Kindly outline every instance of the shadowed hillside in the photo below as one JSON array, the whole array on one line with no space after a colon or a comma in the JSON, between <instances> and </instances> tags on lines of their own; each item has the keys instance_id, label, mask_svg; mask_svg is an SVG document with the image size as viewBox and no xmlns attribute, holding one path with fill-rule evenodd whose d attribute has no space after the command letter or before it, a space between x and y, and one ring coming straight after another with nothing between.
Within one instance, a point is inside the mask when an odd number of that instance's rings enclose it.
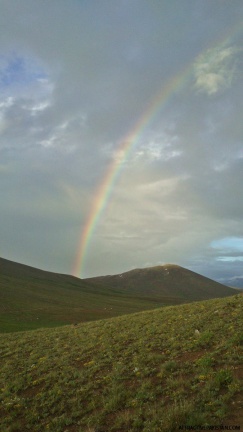
<instances>
[{"instance_id":1,"label":"shadowed hillside","mask_svg":"<svg viewBox=\"0 0 243 432\"><path fill-rule=\"evenodd\" d=\"M50 327L79 322L95 320L152 309L166 305L171 305L216 297L221 297L235 294L235 290L224 286L177 266L154 267L149 269L135 270L120 275L94 278L82 280L72 276L48 272L0 258L0 332L35 329L42 327Z\"/></svg>"},{"instance_id":2,"label":"shadowed hillside","mask_svg":"<svg viewBox=\"0 0 243 432\"><path fill-rule=\"evenodd\" d=\"M106 318L155 308L164 305L155 299L148 300L139 297L139 295L132 296L109 287L96 286L91 283L72 276L48 272L0 258L0 332L24 330L34 329L42 327L53 327L71 323L88 321Z\"/></svg>"},{"instance_id":3,"label":"shadowed hillside","mask_svg":"<svg viewBox=\"0 0 243 432\"><path fill-rule=\"evenodd\" d=\"M196 273L176 265L170 264L142 269L135 269L118 275L97 277L86 279L86 281L95 284L99 284L121 290L122 292L132 294L138 294L145 297L150 297L159 299L166 298L174 302L195 301L228 296L237 294L235 290Z\"/></svg>"}]
</instances>

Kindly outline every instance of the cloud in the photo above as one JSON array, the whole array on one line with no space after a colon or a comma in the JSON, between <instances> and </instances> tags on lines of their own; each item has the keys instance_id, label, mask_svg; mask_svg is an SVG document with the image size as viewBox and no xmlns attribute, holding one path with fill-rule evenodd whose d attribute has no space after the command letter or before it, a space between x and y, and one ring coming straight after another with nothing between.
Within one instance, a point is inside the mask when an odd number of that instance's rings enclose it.
<instances>
[{"instance_id":1,"label":"cloud","mask_svg":"<svg viewBox=\"0 0 243 432\"><path fill-rule=\"evenodd\" d=\"M142 144L138 145L131 159L131 160L135 159L136 163L140 163L143 161L147 163L150 161L161 161L166 162L174 158L181 156L183 151L178 145L178 137L172 134L173 133L169 134L165 132L153 137L144 138Z\"/></svg>"},{"instance_id":2,"label":"cloud","mask_svg":"<svg viewBox=\"0 0 243 432\"><path fill-rule=\"evenodd\" d=\"M180 2L154 1L87 2L56 0L49 2L24 0L10 4L8 0L1 0L0 24L0 188L3 207L1 214L1 255L14 260L56 271L70 272L80 240L99 190L111 167L117 162L119 174L110 187L111 193L93 231L86 255L85 276L116 273L130 268L171 261L215 277L229 277L239 274L242 263L217 261L219 257L240 257L211 247L211 241L228 237L241 237L243 204L240 198L243 180L242 135L242 110L243 90L240 73L240 31L216 47L217 41L232 33L243 11L240 0L233 8L225 2L215 5L209 2L187 0ZM182 80L144 124L146 110L168 85L194 62L194 87L200 95L191 90L190 78ZM122 141L140 123L141 128L127 156L120 150Z\"/></svg>"},{"instance_id":3,"label":"cloud","mask_svg":"<svg viewBox=\"0 0 243 432\"><path fill-rule=\"evenodd\" d=\"M218 47L206 51L206 52L200 55L194 65L195 87L198 91L210 95L214 95L231 87L233 81L237 74L237 54L241 51L237 46L224 47L226 48Z\"/></svg>"},{"instance_id":4,"label":"cloud","mask_svg":"<svg viewBox=\"0 0 243 432\"><path fill-rule=\"evenodd\" d=\"M7 54L0 56L0 89L1 93L0 100L0 130L1 140L0 149L10 150L14 148L18 151L29 148L35 147L41 136L45 136L48 132L48 128L46 120L46 112L50 114L53 103L53 93L54 87L49 76L39 61L34 56L29 57L20 53L10 52Z\"/></svg>"},{"instance_id":5,"label":"cloud","mask_svg":"<svg viewBox=\"0 0 243 432\"><path fill-rule=\"evenodd\" d=\"M216 259L217 261L228 262L232 262L243 261L243 238L241 237L227 237L211 242L211 247L217 251L217 255Z\"/></svg>"},{"instance_id":6,"label":"cloud","mask_svg":"<svg viewBox=\"0 0 243 432\"><path fill-rule=\"evenodd\" d=\"M211 244L211 246L215 249L229 251L236 251L243 252L243 238L241 237L227 237L225 238L213 241Z\"/></svg>"}]
</instances>

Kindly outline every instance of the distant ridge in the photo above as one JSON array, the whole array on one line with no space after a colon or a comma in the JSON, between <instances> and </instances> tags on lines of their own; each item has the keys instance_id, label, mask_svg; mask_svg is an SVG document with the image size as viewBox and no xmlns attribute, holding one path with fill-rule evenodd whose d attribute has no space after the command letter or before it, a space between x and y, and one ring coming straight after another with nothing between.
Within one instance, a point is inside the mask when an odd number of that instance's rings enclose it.
<instances>
[{"instance_id":1,"label":"distant ridge","mask_svg":"<svg viewBox=\"0 0 243 432\"><path fill-rule=\"evenodd\" d=\"M164 265L140 269L135 269L118 275L97 277L85 279L88 282L92 282L92 284L100 284L121 290L126 293L144 295L142 296L157 298L169 298L183 301L197 301L234 295L236 294L235 289L226 286L194 272L174 264L166 264Z\"/></svg>"},{"instance_id":2,"label":"distant ridge","mask_svg":"<svg viewBox=\"0 0 243 432\"><path fill-rule=\"evenodd\" d=\"M28 265L19 263L9 260L0 257L0 273L1 275L10 276L25 277L26 276L30 277L31 276L41 278L51 278L55 279L60 276L66 276L64 275L60 275L57 273L39 269ZM74 279L74 276L67 276L69 277L73 277Z\"/></svg>"},{"instance_id":3,"label":"distant ridge","mask_svg":"<svg viewBox=\"0 0 243 432\"><path fill-rule=\"evenodd\" d=\"M6 332L35 329L42 327L54 327L67 324L96 320L153 309L163 306L180 304L200 300L230 296L236 294L236 290L225 286L178 266L171 264L143 269L132 270L122 274L83 279L68 275L50 272L0 258L0 332Z\"/></svg>"}]
</instances>

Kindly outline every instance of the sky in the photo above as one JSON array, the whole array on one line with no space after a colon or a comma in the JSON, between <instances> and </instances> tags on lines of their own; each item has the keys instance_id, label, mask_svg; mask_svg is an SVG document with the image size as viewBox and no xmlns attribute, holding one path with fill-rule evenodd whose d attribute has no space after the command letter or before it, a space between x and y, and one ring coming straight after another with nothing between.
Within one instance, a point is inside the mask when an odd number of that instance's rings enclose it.
<instances>
[{"instance_id":1,"label":"sky","mask_svg":"<svg viewBox=\"0 0 243 432\"><path fill-rule=\"evenodd\" d=\"M242 112L243 90L242 80L243 60L243 0L34 0L0 0L0 257L51 271L83 277L121 273L132 269L174 263L221 282L243 287L243 129Z\"/></svg>"}]
</instances>

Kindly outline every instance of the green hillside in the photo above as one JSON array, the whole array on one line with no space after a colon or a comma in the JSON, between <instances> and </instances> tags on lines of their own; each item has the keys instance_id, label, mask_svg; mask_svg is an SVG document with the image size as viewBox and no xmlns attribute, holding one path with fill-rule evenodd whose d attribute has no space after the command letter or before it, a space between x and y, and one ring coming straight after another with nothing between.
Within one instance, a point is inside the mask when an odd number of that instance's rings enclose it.
<instances>
[{"instance_id":1,"label":"green hillside","mask_svg":"<svg viewBox=\"0 0 243 432\"><path fill-rule=\"evenodd\" d=\"M173 264L166 264L166 265L140 269L135 269L118 275L104 276L86 279L86 281L96 285L101 285L117 289L124 293L131 295L140 295L141 297L162 299L166 299L172 303L204 300L212 298L218 298L237 294L235 290L189 270Z\"/></svg>"},{"instance_id":2,"label":"green hillside","mask_svg":"<svg viewBox=\"0 0 243 432\"><path fill-rule=\"evenodd\" d=\"M175 432L181 430L179 426L242 425L243 399L242 384L243 296L239 294L231 297L175 306L73 326L0 335L1 400L0 409L0 430L6 432L49 432Z\"/></svg>"},{"instance_id":3,"label":"green hillside","mask_svg":"<svg viewBox=\"0 0 243 432\"><path fill-rule=\"evenodd\" d=\"M162 266L135 270L118 275L82 280L72 276L53 273L37 269L0 258L0 332L6 332L35 329L45 327L54 327L73 323L82 322L112 317L156 308L166 305L171 305L212 298L234 295L235 290L225 286L178 266Z\"/></svg>"},{"instance_id":4,"label":"green hillside","mask_svg":"<svg viewBox=\"0 0 243 432\"><path fill-rule=\"evenodd\" d=\"M7 332L34 329L44 327L54 327L67 324L107 318L114 316L152 309L163 305L163 302L159 302L154 298L147 299L141 298L137 295L128 295L118 290L107 287L97 286L72 276L53 273L37 269L24 265L13 262L0 258L0 332Z\"/></svg>"}]
</instances>

